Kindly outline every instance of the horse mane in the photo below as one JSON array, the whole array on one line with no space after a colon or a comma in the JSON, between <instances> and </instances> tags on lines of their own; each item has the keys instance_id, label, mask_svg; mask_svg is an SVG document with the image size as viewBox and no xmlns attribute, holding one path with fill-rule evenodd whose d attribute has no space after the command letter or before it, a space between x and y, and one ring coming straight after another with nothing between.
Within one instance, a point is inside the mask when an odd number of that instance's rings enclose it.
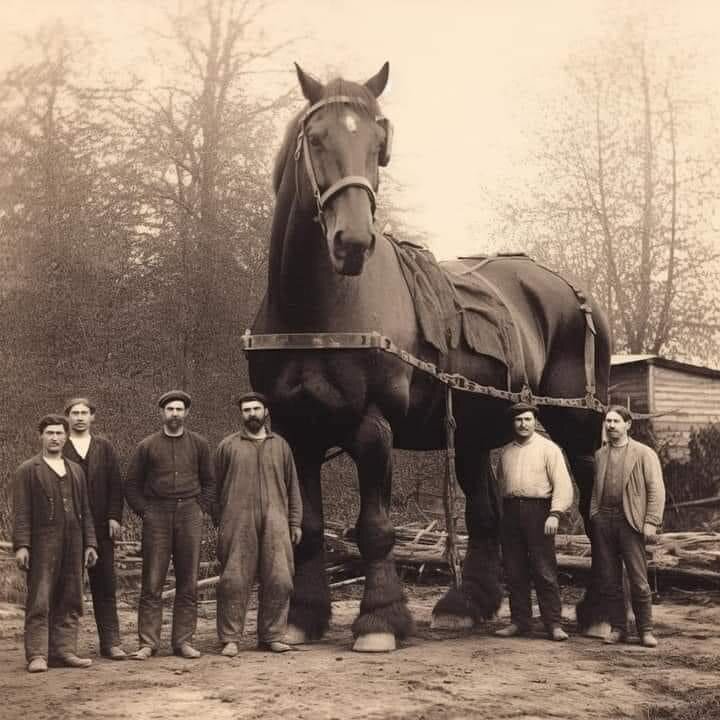
<instances>
[{"instance_id":1,"label":"horse mane","mask_svg":"<svg viewBox=\"0 0 720 720\"><path fill-rule=\"evenodd\" d=\"M324 87L322 98L338 95L347 96L351 100L344 104L329 104L328 110L340 115L344 107L351 106L357 113L372 117L380 116L380 109L376 98L366 86L339 78L335 78L327 83ZM298 112L287 126L281 147L277 154L273 168L272 179L273 191L277 196L285 168L291 155L294 151L299 130L298 123L303 114L310 105L306 105L303 109Z\"/></svg>"}]
</instances>

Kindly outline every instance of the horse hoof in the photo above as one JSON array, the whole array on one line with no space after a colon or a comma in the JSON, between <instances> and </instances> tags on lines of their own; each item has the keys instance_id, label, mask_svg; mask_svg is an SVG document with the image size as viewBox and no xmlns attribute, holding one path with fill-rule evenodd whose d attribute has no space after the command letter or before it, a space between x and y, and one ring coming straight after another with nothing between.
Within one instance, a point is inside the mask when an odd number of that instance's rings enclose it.
<instances>
[{"instance_id":1,"label":"horse hoof","mask_svg":"<svg viewBox=\"0 0 720 720\"><path fill-rule=\"evenodd\" d=\"M468 616L461 616L446 614L433 614L431 620L430 628L434 630L446 630L455 631L472 629L474 626L474 622L472 618Z\"/></svg>"},{"instance_id":2,"label":"horse hoof","mask_svg":"<svg viewBox=\"0 0 720 720\"><path fill-rule=\"evenodd\" d=\"M288 625L282 641L289 645L300 645L308 643L307 635L304 630L294 625Z\"/></svg>"},{"instance_id":3,"label":"horse hoof","mask_svg":"<svg viewBox=\"0 0 720 720\"><path fill-rule=\"evenodd\" d=\"M353 650L359 652L389 652L396 649L396 642L395 635L391 633L373 633L365 635L360 635L354 643Z\"/></svg>"},{"instance_id":4,"label":"horse hoof","mask_svg":"<svg viewBox=\"0 0 720 720\"><path fill-rule=\"evenodd\" d=\"M591 625L582 633L587 637L605 639L609 635L611 628L609 622L599 622Z\"/></svg>"}]
</instances>

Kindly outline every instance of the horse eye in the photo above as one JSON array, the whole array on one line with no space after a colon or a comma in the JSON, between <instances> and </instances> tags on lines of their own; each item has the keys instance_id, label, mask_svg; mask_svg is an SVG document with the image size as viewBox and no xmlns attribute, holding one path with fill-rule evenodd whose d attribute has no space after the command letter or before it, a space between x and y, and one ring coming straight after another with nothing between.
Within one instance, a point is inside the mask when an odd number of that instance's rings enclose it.
<instances>
[{"instance_id":1,"label":"horse eye","mask_svg":"<svg viewBox=\"0 0 720 720\"><path fill-rule=\"evenodd\" d=\"M319 135L315 134L310 134L309 137L309 142L312 147L318 148L322 146L322 140Z\"/></svg>"}]
</instances>

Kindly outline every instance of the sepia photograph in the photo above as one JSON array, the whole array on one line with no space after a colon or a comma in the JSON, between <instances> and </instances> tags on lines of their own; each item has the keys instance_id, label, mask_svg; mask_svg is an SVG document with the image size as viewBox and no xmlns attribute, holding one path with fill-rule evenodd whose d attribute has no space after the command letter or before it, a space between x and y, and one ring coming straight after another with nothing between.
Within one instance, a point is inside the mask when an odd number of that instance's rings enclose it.
<instances>
[{"instance_id":1,"label":"sepia photograph","mask_svg":"<svg viewBox=\"0 0 720 720\"><path fill-rule=\"evenodd\" d=\"M712 0L445 0L4 0L0 5L0 638L2 718L9 720L254 720L287 717L313 720L720 720L720 78L719 9Z\"/></svg>"}]
</instances>

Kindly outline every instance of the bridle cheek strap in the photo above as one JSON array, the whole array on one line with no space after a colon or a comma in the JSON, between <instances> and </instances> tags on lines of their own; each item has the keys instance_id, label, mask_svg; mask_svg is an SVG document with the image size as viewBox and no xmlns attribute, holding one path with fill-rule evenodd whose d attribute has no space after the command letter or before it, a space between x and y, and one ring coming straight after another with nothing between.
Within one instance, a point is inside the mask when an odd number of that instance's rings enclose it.
<instances>
[{"instance_id":1,"label":"bridle cheek strap","mask_svg":"<svg viewBox=\"0 0 720 720\"><path fill-rule=\"evenodd\" d=\"M296 185L299 185L297 174L297 162L301 153L316 205L316 220L325 228L324 215L326 206L333 197L347 187L359 187L366 191L370 202L372 216L374 220L377 202L375 190L369 181L364 176L352 175L343 177L331 185L328 189L321 193L316 176L305 131L305 124L311 115L320 108L331 103L348 103L352 100L345 96L334 96L317 102L305 112L300 121L300 128L295 152L296 166Z\"/></svg>"}]
</instances>

